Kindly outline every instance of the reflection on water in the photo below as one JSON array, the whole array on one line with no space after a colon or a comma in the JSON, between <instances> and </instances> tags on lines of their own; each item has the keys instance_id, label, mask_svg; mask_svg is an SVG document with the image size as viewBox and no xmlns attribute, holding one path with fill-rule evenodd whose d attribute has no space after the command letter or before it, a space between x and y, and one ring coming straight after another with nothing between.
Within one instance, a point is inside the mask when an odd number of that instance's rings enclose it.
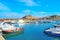
<instances>
[{"instance_id":1,"label":"reflection on water","mask_svg":"<svg viewBox=\"0 0 60 40\"><path fill-rule=\"evenodd\" d=\"M51 37L51 40L60 40L60 37L58 37L51 35L45 33L45 34L47 37Z\"/></svg>"},{"instance_id":2,"label":"reflection on water","mask_svg":"<svg viewBox=\"0 0 60 40\"><path fill-rule=\"evenodd\" d=\"M31 24L27 24L23 25L24 31L25 32L21 35L15 36L16 37L6 38L6 40L60 40L60 37L56 37L45 34L44 31L46 28L51 28L55 26L53 24L55 23L41 23L43 24L39 23L37 24L29 23Z\"/></svg>"},{"instance_id":3,"label":"reflection on water","mask_svg":"<svg viewBox=\"0 0 60 40\"><path fill-rule=\"evenodd\" d=\"M13 23L14 27L22 27L26 24L22 23L24 24L20 23L22 24L14 23L14 25Z\"/></svg>"}]
</instances>

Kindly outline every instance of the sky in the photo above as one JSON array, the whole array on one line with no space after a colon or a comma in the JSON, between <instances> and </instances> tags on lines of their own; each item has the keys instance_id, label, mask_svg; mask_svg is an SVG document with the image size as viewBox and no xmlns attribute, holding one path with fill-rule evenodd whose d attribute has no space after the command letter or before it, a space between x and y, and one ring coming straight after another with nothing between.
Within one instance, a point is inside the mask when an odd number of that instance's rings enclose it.
<instances>
[{"instance_id":1,"label":"sky","mask_svg":"<svg viewBox=\"0 0 60 40\"><path fill-rule=\"evenodd\" d=\"M38 17L43 17L53 15L60 15L60 0L0 0L0 18L20 18L26 15L32 15Z\"/></svg>"}]
</instances>

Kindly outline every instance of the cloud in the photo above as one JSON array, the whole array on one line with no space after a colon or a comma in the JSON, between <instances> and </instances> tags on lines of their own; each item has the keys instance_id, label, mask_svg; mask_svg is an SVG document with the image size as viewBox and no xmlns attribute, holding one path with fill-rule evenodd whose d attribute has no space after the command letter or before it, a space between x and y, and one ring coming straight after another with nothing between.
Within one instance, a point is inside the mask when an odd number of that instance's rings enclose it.
<instances>
[{"instance_id":1,"label":"cloud","mask_svg":"<svg viewBox=\"0 0 60 40\"><path fill-rule=\"evenodd\" d=\"M32 15L37 17L46 17L47 16L55 15L55 13L57 14L56 12L44 12L44 11L40 12L40 11L25 10L22 12L25 13L27 15L31 14ZM52 14L52 13L54 13ZM59 13L58 14L59 14Z\"/></svg>"},{"instance_id":2,"label":"cloud","mask_svg":"<svg viewBox=\"0 0 60 40\"><path fill-rule=\"evenodd\" d=\"M60 17L60 12L55 12L55 15L59 15Z\"/></svg>"},{"instance_id":3,"label":"cloud","mask_svg":"<svg viewBox=\"0 0 60 40\"><path fill-rule=\"evenodd\" d=\"M18 0L21 2L25 3L25 5L30 6L39 6L37 3L32 0Z\"/></svg>"},{"instance_id":4,"label":"cloud","mask_svg":"<svg viewBox=\"0 0 60 40\"><path fill-rule=\"evenodd\" d=\"M46 14L48 12L38 12L41 14Z\"/></svg>"},{"instance_id":5,"label":"cloud","mask_svg":"<svg viewBox=\"0 0 60 40\"><path fill-rule=\"evenodd\" d=\"M39 12L33 11L33 14L37 16L38 17L43 17L47 16L47 12L43 12L37 11Z\"/></svg>"},{"instance_id":6,"label":"cloud","mask_svg":"<svg viewBox=\"0 0 60 40\"><path fill-rule=\"evenodd\" d=\"M23 10L22 13L26 14L24 15L29 15L30 14L37 17L43 17L48 16L48 14L47 16L48 12L43 12L37 11L27 10Z\"/></svg>"},{"instance_id":7,"label":"cloud","mask_svg":"<svg viewBox=\"0 0 60 40\"><path fill-rule=\"evenodd\" d=\"M28 13L31 11L29 10L25 10L22 12Z\"/></svg>"},{"instance_id":8,"label":"cloud","mask_svg":"<svg viewBox=\"0 0 60 40\"><path fill-rule=\"evenodd\" d=\"M0 2L0 11L6 11L4 12L9 11L11 10L7 7L7 6Z\"/></svg>"},{"instance_id":9,"label":"cloud","mask_svg":"<svg viewBox=\"0 0 60 40\"><path fill-rule=\"evenodd\" d=\"M0 12L1 13L0 16L1 14L0 19L1 17L4 18L20 18L24 16L22 13L10 12Z\"/></svg>"},{"instance_id":10,"label":"cloud","mask_svg":"<svg viewBox=\"0 0 60 40\"><path fill-rule=\"evenodd\" d=\"M16 18L20 17L18 18L22 17L22 14L16 12L12 12L9 8L10 7L8 7L4 4L0 2L0 18Z\"/></svg>"},{"instance_id":11,"label":"cloud","mask_svg":"<svg viewBox=\"0 0 60 40\"><path fill-rule=\"evenodd\" d=\"M30 13L33 11L26 9L28 10L23 10L22 13L24 13L26 15L32 14Z\"/></svg>"}]
</instances>

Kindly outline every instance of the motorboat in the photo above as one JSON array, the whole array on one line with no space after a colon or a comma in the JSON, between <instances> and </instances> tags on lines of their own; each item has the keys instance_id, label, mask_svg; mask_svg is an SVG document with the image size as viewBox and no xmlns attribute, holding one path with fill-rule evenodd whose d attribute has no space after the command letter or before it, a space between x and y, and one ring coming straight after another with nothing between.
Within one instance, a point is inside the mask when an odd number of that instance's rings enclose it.
<instances>
[{"instance_id":1,"label":"motorboat","mask_svg":"<svg viewBox=\"0 0 60 40\"><path fill-rule=\"evenodd\" d=\"M42 23L51 23L53 21L51 20L40 20L37 22Z\"/></svg>"},{"instance_id":2,"label":"motorboat","mask_svg":"<svg viewBox=\"0 0 60 40\"><path fill-rule=\"evenodd\" d=\"M20 31L18 32L23 31L23 28L17 27L15 27L11 24L13 23L9 23L3 22L0 24L2 31L2 33L6 34L11 33L18 33L16 32Z\"/></svg>"},{"instance_id":3,"label":"motorboat","mask_svg":"<svg viewBox=\"0 0 60 40\"><path fill-rule=\"evenodd\" d=\"M56 24L54 24L54 27L60 27L60 23Z\"/></svg>"},{"instance_id":4,"label":"motorboat","mask_svg":"<svg viewBox=\"0 0 60 40\"><path fill-rule=\"evenodd\" d=\"M55 36L60 36L60 24L56 24L56 26L55 24L53 28L49 28L44 31L44 33Z\"/></svg>"}]
</instances>

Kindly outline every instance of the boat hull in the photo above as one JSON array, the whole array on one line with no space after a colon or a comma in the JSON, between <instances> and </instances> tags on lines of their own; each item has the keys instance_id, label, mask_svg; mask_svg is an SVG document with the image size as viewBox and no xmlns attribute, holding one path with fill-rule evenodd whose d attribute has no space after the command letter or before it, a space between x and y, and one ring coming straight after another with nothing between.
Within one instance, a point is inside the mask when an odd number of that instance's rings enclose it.
<instances>
[{"instance_id":1,"label":"boat hull","mask_svg":"<svg viewBox=\"0 0 60 40\"><path fill-rule=\"evenodd\" d=\"M50 31L44 31L44 33L49 35L56 36L60 36L60 34L54 33L53 33Z\"/></svg>"},{"instance_id":2,"label":"boat hull","mask_svg":"<svg viewBox=\"0 0 60 40\"><path fill-rule=\"evenodd\" d=\"M3 36L4 38L8 38L12 37L23 34L25 32L21 30L14 32L7 32L3 31Z\"/></svg>"},{"instance_id":3,"label":"boat hull","mask_svg":"<svg viewBox=\"0 0 60 40\"><path fill-rule=\"evenodd\" d=\"M23 31L23 28L17 28L14 30L3 30L2 33L5 34L16 33L21 32L19 31Z\"/></svg>"},{"instance_id":4,"label":"boat hull","mask_svg":"<svg viewBox=\"0 0 60 40\"><path fill-rule=\"evenodd\" d=\"M24 30L18 30L20 31L16 31L10 32L2 31L3 34L7 34L18 33Z\"/></svg>"}]
</instances>

